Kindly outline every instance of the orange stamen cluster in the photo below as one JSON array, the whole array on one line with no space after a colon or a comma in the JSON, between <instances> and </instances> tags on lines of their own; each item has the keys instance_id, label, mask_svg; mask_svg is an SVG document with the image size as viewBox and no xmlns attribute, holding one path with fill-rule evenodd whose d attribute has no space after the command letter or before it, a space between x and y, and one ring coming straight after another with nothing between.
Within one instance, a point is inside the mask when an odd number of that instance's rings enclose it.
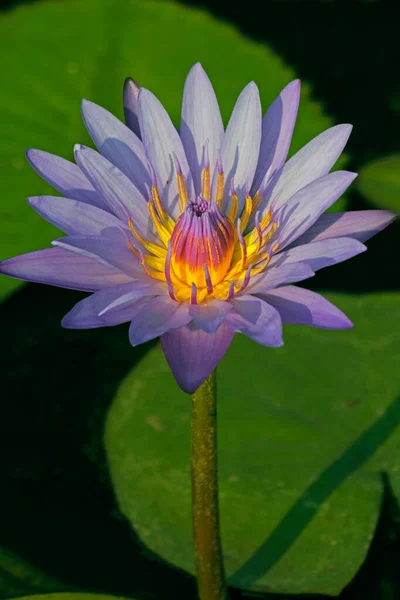
<instances>
[{"instance_id":1,"label":"orange stamen cluster","mask_svg":"<svg viewBox=\"0 0 400 600\"><path fill-rule=\"evenodd\" d=\"M224 197L224 174L220 159L217 166L215 201L211 198L210 166L207 159L201 175L202 194L193 200L188 195L184 176L177 159L175 158L177 183L181 213L176 222L167 213L159 195L155 174L151 166L152 184L148 201L149 214L160 243L154 243L144 239L137 231L132 221L127 222L131 231L139 243L137 248L129 240L128 245L134 254L139 257L145 270L151 277L166 282L170 297L178 302L187 301L194 303L204 302L210 298L229 299L235 294L244 290L253 276L263 271L269 263L272 255L278 248L278 242L271 243L278 225L271 210L259 221L257 213L263 194L258 190L253 198L246 192L245 204L239 216L238 212L239 198L232 184L230 195L231 203L226 216L221 213ZM245 234L251 220L256 224Z\"/></svg>"}]
</instances>

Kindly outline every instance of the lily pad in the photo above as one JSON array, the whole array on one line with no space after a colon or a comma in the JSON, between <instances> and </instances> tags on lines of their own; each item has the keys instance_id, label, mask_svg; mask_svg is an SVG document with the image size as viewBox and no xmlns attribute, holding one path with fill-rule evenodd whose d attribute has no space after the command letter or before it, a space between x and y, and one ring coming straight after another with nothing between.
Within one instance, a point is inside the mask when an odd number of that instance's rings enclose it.
<instances>
[{"instance_id":1,"label":"lily pad","mask_svg":"<svg viewBox=\"0 0 400 600\"><path fill-rule=\"evenodd\" d=\"M68 593L60 593L40 595L28 596L21 597L14 600L128 600L121 597L95 594L88 594L72 593L66 592ZM132 598L128 599L131 600L135 600Z\"/></svg>"},{"instance_id":2,"label":"lily pad","mask_svg":"<svg viewBox=\"0 0 400 600\"><path fill-rule=\"evenodd\" d=\"M236 587L278 593L322 593L336 595L352 579L366 556L379 515L382 491L381 472L393 475L393 486L399 493L400 453L400 374L398 369L400 328L399 294L360 296L329 295L329 299L343 309L355 323L355 329L348 331L327 331L303 327L286 327L284 348L271 350L262 348L238 334L221 364L218 373L220 494L223 544L229 582ZM154 347L122 384L109 413L106 429L106 442L112 478L121 509L146 545L168 562L193 572L190 512L190 398L177 389L160 349Z\"/></svg>"},{"instance_id":3,"label":"lily pad","mask_svg":"<svg viewBox=\"0 0 400 600\"><path fill-rule=\"evenodd\" d=\"M400 211L400 154L393 154L369 163L361 169L357 182L358 188L364 196L378 207Z\"/></svg>"},{"instance_id":4,"label":"lily pad","mask_svg":"<svg viewBox=\"0 0 400 600\"><path fill-rule=\"evenodd\" d=\"M0 598L14 597L37 590L41 592L52 591L55 589L67 589L68 586L63 585L60 581L29 563L16 554L5 548L0 546Z\"/></svg>"},{"instance_id":5,"label":"lily pad","mask_svg":"<svg viewBox=\"0 0 400 600\"><path fill-rule=\"evenodd\" d=\"M226 123L240 89L252 78L259 84L264 109L296 74L269 48L246 38L233 27L217 20L205 12L168 2L109 0L66 1L60 2L43 2L21 6L0 16L0 53L7 57L7 67L0 72L0 127L2 134L0 140L1 220L0 259L49 246L51 240L59 236L59 232L26 205L25 197L55 192L39 178L24 159L27 147L34 147L72 159L72 148L75 143L91 144L81 121L80 102L84 97L106 107L122 119L122 88L125 77L130 75L159 96L179 125L182 89L186 74L194 62L201 61L213 81ZM311 99L310 88L304 83L298 120L291 149L292 153L320 132L333 124L319 103ZM5 295L20 285L18 281L1 276L0 295ZM333 209L343 210L343 199Z\"/></svg>"}]
</instances>

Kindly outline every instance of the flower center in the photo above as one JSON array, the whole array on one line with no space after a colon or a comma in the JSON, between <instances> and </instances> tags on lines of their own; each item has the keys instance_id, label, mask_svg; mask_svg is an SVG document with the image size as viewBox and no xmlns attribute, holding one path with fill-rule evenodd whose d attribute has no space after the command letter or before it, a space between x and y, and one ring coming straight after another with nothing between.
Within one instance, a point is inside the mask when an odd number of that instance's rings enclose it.
<instances>
[{"instance_id":1,"label":"flower center","mask_svg":"<svg viewBox=\"0 0 400 600\"><path fill-rule=\"evenodd\" d=\"M166 283L170 298L179 302L203 303L208 297L226 300L243 291L247 286L252 276L259 274L266 268L279 246L279 240L273 240L278 224L271 207L260 219L258 211L264 191L259 189L252 198L247 191L244 206L239 209L239 199L232 182L230 195L232 203L226 217L221 210L224 198L224 173L219 159L217 166L217 183L214 199L211 200L210 167L205 146L205 165L202 171L202 193L194 199L190 199L186 189L184 177L177 158L175 157L178 190L181 213L176 222L165 210L158 191L154 169L149 162L152 184L148 200L149 215L160 242L145 240L138 232L132 220L127 221L134 238L140 243L138 248L128 239L128 247L140 260L146 273L153 278Z\"/></svg>"},{"instance_id":2,"label":"flower center","mask_svg":"<svg viewBox=\"0 0 400 600\"><path fill-rule=\"evenodd\" d=\"M222 215L217 204L200 196L193 200L189 201L182 215L178 218L170 239L171 249L170 266L174 275L183 283L189 286L194 284L198 288L211 288L223 280L230 266L234 249L235 241L234 229L230 221Z\"/></svg>"}]
</instances>

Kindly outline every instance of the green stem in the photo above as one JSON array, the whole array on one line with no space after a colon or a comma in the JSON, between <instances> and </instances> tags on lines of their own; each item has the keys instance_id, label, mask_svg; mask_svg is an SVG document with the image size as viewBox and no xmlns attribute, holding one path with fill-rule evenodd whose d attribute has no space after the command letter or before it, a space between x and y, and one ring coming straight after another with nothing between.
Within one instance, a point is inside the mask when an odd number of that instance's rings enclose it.
<instances>
[{"instance_id":1,"label":"green stem","mask_svg":"<svg viewBox=\"0 0 400 600\"><path fill-rule=\"evenodd\" d=\"M199 594L200 600L226 600L227 597L219 525L218 488L217 455L217 444L216 371L214 370L211 374L192 396L192 510L193 532L195 559Z\"/></svg>"}]
</instances>

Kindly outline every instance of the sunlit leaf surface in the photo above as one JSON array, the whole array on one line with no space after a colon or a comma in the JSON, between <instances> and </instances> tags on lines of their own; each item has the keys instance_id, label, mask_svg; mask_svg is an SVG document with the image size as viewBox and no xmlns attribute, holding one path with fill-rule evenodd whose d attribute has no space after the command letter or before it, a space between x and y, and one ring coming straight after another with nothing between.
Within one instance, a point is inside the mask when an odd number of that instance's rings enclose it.
<instances>
[{"instance_id":1,"label":"sunlit leaf surface","mask_svg":"<svg viewBox=\"0 0 400 600\"><path fill-rule=\"evenodd\" d=\"M357 183L359 189L366 198L381 208L390 209L400 212L400 154L393 154L371 162L367 164L361 169Z\"/></svg>"}]
</instances>

